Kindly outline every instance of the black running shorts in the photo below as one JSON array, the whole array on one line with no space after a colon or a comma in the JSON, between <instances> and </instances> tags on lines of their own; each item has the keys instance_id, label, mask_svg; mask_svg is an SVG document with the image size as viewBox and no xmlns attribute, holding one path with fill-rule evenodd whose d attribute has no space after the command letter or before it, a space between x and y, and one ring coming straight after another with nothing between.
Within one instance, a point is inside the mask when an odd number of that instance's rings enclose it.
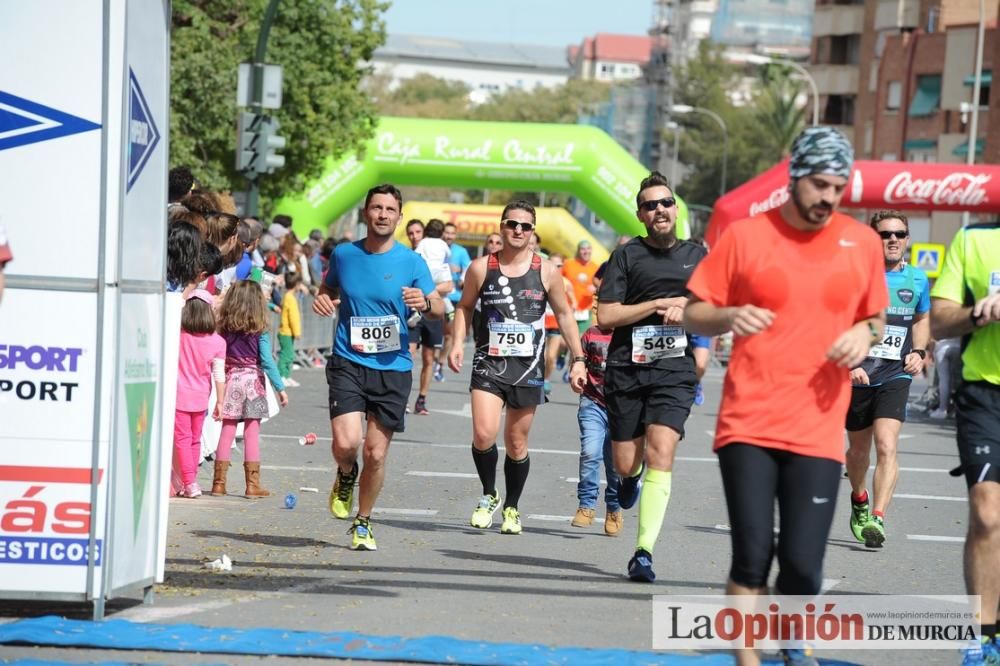
<instances>
[{"instance_id":1,"label":"black running shorts","mask_svg":"<svg viewBox=\"0 0 1000 666\"><path fill-rule=\"evenodd\" d=\"M649 424L667 425L684 437L684 425L694 401L697 378L693 369L680 371L663 368L608 365L605 372L605 391L611 439L615 441L628 441L642 436Z\"/></svg>"},{"instance_id":2,"label":"black running shorts","mask_svg":"<svg viewBox=\"0 0 1000 666\"><path fill-rule=\"evenodd\" d=\"M961 466L952 472L957 475L964 473L968 487L984 481L1000 482L1000 386L986 382L963 382L956 394L957 443Z\"/></svg>"},{"instance_id":3,"label":"black running shorts","mask_svg":"<svg viewBox=\"0 0 1000 666\"><path fill-rule=\"evenodd\" d=\"M413 344L417 344L421 347L425 347L439 348L443 346L444 338L444 321L441 319L429 319L421 317L416 326L409 329L409 341Z\"/></svg>"},{"instance_id":4,"label":"black running shorts","mask_svg":"<svg viewBox=\"0 0 1000 666\"><path fill-rule=\"evenodd\" d=\"M902 422L906 421L907 403L911 381L907 378L899 378L877 386L852 386L852 397L846 420L846 430L853 432L860 431L872 426L876 419L893 419Z\"/></svg>"},{"instance_id":5,"label":"black running shorts","mask_svg":"<svg viewBox=\"0 0 1000 666\"><path fill-rule=\"evenodd\" d=\"M403 432L406 406L412 383L412 373L408 371L375 370L355 363L338 355L332 354L326 368L326 374L329 390L329 411L331 419L347 413L361 412L369 415L385 427L397 432Z\"/></svg>"},{"instance_id":6,"label":"black running shorts","mask_svg":"<svg viewBox=\"0 0 1000 666\"><path fill-rule=\"evenodd\" d=\"M538 406L546 402L542 386L515 386L499 382L490 378L473 372L470 384L470 391L479 390L496 395L502 399L505 406L512 409L523 409Z\"/></svg>"}]
</instances>

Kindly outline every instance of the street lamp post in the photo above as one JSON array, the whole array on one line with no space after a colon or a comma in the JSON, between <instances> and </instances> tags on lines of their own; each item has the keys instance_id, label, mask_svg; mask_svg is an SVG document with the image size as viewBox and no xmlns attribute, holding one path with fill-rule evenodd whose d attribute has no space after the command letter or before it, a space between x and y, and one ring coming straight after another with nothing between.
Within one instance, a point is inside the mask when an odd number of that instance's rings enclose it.
<instances>
[{"instance_id":1,"label":"street lamp post","mask_svg":"<svg viewBox=\"0 0 1000 666\"><path fill-rule=\"evenodd\" d=\"M817 84L809 72L799 64L791 60L780 58L776 58L760 54L748 54L742 59L746 62L759 65L768 64L776 64L789 67L795 70L805 78L810 87L813 101L812 126L817 126L819 123L819 96Z\"/></svg>"},{"instance_id":2,"label":"street lamp post","mask_svg":"<svg viewBox=\"0 0 1000 666\"><path fill-rule=\"evenodd\" d=\"M670 121L665 124L666 129L672 130L673 134L673 152L671 164L670 187L675 190L678 176L679 143L680 129L679 123Z\"/></svg>"},{"instance_id":3,"label":"street lamp post","mask_svg":"<svg viewBox=\"0 0 1000 666\"><path fill-rule=\"evenodd\" d=\"M681 114L696 113L700 113L711 117L718 123L723 133L723 152L721 170L720 189L719 196L722 197L726 191L728 148L728 132L726 124L720 116L711 110L700 107L696 107L688 105L673 105L670 109L671 113Z\"/></svg>"},{"instance_id":4,"label":"street lamp post","mask_svg":"<svg viewBox=\"0 0 1000 666\"><path fill-rule=\"evenodd\" d=\"M982 76L985 22L985 0L979 0L979 18L977 34L977 48L974 73L970 123L969 124L969 136L967 146L967 164L972 166L975 162L976 146L978 139L978 115L980 100L980 89ZM962 226L967 227L970 221L970 211L963 211Z\"/></svg>"}]
</instances>

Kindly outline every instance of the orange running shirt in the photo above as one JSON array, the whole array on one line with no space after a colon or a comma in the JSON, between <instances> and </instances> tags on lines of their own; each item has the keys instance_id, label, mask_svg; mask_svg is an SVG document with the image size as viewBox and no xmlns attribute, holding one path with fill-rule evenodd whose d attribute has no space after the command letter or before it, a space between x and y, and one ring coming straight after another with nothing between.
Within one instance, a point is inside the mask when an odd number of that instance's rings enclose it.
<instances>
[{"instance_id":1,"label":"orange running shirt","mask_svg":"<svg viewBox=\"0 0 1000 666\"><path fill-rule=\"evenodd\" d=\"M590 261L586 264L582 264L575 258L565 259L562 272L573 286L573 290L577 311L589 311L593 304L595 289L593 283L593 278L599 266L596 262Z\"/></svg>"},{"instance_id":2,"label":"orange running shirt","mask_svg":"<svg viewBox=\"0 0 1000 666\"><path fill-rule=\"evenodd\" d=\"M835 212L826 226L818 232L799 231L784 221L777 209L731 225L693 274L687 287L696 297L718 307L755 305L777 313L771 327L758 335L736 336L725 380L716 431L714 450L736 441L789 451L801 455L844 461L844 423L851 396L849 370L826 360L826 353L838 336L857 322L881 312L889 305L881 243L872 229L845 215Z\"/></svg>"}]
</instances>

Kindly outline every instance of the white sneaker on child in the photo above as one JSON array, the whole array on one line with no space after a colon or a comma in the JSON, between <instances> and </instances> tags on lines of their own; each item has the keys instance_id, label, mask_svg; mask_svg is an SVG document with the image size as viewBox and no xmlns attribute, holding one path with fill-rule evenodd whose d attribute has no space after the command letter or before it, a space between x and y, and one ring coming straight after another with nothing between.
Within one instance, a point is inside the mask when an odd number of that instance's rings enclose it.
<instances>
[{"instance_id":1,"label":"white sneaker on child","mask_svg":"<svg viewBox=\"0 0 1000 666\"><path fill-rule=\"evenodd\" d=\"M185 497L193 499L202 495L202 490L197 482L194 482L185 486L183 491L179 494Z\"/></svg>"},{"instance_id":2,"label":"white sneaker on child","mask_svg":"<svg viewBox=\"0 0 1000 666\"><path fill-rule=\"evenodd\" d=\"M281 378L286 387L298 387L302 385L295 380L290 377L285 378Z\"/></svg>"}]
</instances>

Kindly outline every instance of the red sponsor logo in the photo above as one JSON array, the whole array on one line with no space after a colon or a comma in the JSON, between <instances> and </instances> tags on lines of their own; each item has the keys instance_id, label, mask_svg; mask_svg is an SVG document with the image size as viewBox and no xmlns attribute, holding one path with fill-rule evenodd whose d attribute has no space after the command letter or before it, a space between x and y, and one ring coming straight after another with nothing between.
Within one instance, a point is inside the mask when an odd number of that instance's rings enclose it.
<instances>
[{"instance_id":1,"label":"red sponsor logo","mask_svg":"<svg viewBox=\"0 0 1000 666\"><path fill-rule=\"evenodd\" d=\"M984 185L992 179L990 175L956 172L939 179L932 178L922 179L916 178L908 171L903 171L892 178L886 187L883 200L888 204L899 203L910 203L955 206L978 206L987 200L987 194Z\"/></svg>"},{"instance_id":2,"label":"red sponsor logo","mask_svg":"<svg viewBox=\"0 0 1000 666\"><path fill-rule=\"evenodd\" d=\"M752 203L750 207L749 215L754 216L772 209L777 208L788 200L789 194L787 186L784 185L771 192L769 196L762 201Z\"/></svg>"}]
</instances>

